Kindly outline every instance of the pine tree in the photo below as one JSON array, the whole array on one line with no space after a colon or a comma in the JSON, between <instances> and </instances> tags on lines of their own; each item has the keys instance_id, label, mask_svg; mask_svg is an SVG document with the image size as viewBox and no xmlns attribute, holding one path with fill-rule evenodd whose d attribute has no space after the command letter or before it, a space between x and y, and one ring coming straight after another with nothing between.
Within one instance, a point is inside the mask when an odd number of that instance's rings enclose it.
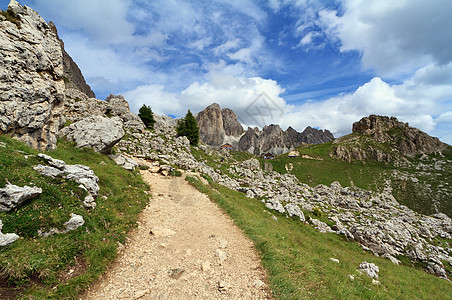
<instances>
[{"instance_id":1,"label":"pine tree","mask_svg":"<svg viewBox=\"0 0 452 300\"><path fill-rule=\"evenodd\" d=\"M139 114L138 115L141 119L147 128L153 129L154 128L155 118L154 120L152 109L144 104L139 110Z\"/></svg>"},{"instance_id":2,"label":"pine tree","mask_svg":"<svg viewBox=\"0 0 452 300\"><path fill-rule=\"evenodd\" d=\"M178 136L186 136L190 142L191 145L196 146L198 145L199 139L199 128L197 124L197 122L192 113L191 113L189 109L186 115L186 116L178 121L176 130Z\"/></svg>"}]
</instances>

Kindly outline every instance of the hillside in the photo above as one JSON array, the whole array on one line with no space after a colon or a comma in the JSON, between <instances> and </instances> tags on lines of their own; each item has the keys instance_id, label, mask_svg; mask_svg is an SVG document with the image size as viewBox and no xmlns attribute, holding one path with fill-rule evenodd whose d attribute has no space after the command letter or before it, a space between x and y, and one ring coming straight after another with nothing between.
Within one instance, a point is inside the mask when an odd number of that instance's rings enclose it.
<instances>
[{"instance_id":1,"label":"hillside","mask_svg":"<svg viewBox=\"0 0 452 300\"><path fill-rule=\"evenodd\" d=\"M212 222L222 220L243 229L234 231L236 236L245 235L254 242L245 248L256 248L265 271L260 273L258 283L238 280L247 287L246 295L254 295L258 288L265 296L267 282L274 297L282 299L313 298L400 298L447 299L452 292L452 241L451 198L452 148L437 139L394 118L372 115L354 123L353 134L334 140L330 132L309 128L300 134L291 128L284 131L277 125L265 126L262 132L251 128L244 132L233 111L212 104L203 122L205 138L219 136L208 145L192 146L186 136L177 136L172 117L154 115L156 122L153 129L147 128L139 117L130 111L128 102L122 95L110 95L104 100L96 99L73 61L68 58L53 26L31 9L11 0L8 10L0 14L0 68L4 75L0 77L0 257L0 296L4 298L77 299L105 272L122 249L129 247L129 256L136 260L132 266L121 258L117 262L133 273L138 267L147 277L145 291L127 291L127 298L145 296L152 287L153 278L161 278L158 297L164 298L170 282L199 296L200 287L210 291L213 298L240 299L240 289L206 272L202 259L217 259L224 263L211 266L218 271L230 268L248 254L237 254L225 260L224 252L235 253L246 242L212 244L215 234L206 232L210 225L201 226L199 235L208 246L205 253L190 253L191 247L196 246L190 231L177 236L180 246L154 240L159 233L151 227L158 221L168 229L173 225L183 232L184 224L199 225L198 219L213 217ZM189 171L188 181L222 208L233 220L234 224L219 210L215 218L200 207L191 212L183 207L192 200L193 189L178 176ZM241 139L247 151L219 150L217 146L229 138L239 146ZM263 151L282 153L296 147L296 151L268 160L255 155ZM138 170L144 178L156 177L150 193ZM174 204L181 221L172 224L171 208ZM145 222L136 223L145 207ZM212 205L206 197L195 193L207 205ZM310 145L300 143L323 141L328 143ZM189 280L205 271L200 276L206 280ZM162 265L150 268L150 260ZM183 266L190 256L197 259ZM174 257L181 258L174 267Z\"/></svg>"}]
</instances>

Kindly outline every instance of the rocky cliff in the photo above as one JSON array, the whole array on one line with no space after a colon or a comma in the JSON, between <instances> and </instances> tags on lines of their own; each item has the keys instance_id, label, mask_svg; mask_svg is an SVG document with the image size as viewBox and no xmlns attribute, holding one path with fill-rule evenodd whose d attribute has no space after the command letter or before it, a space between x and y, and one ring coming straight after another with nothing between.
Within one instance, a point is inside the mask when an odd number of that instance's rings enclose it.
<instances>
[{"instance_id":1,"label":"rocky cliff","mask_svg":"<svg viewBox=\"0 0 452 300\"><path fill-rule=\"evenodd\" d=\"M223 144L228 143L232 145L234 150L246 151L257 154L265 152L270 152L277 155L287 152L296 147L302 143L317 144L332 141L335 137L327 130L320 130L308 127L301 133L298 132L291 127L284 131L277 125L272 124L264 127L261 132L257 127L253 129L249 128L245 133L242 126L237 120L237 116L231 109L227 108L221 109L219 105L215 103L198 113L196 117L200 131L200 140L204 143L208 145L217 147Z\"/></svg>"},{"instance_id":2,"label":"rocky cliff","mask_svg":"<svg viewBox=\"0 0 452 300\"><path fill-rule=\"evenodd\" d=\"M238 145L239 150L246 151L257 154L268 152L277 155L287 152L293 149L303 143L312 144L317 144L329 142L334 140L334 136L327 130L320 130L308 127L302 132L300 133L291 127L284 131L277 125L272 124L263 128L262 132L257 129L248 129L246 133L240 138Z\"/></svg>"},{"instance_id":3,"label":"rocky cliff","mask_svg":"<svg viewBox=\"0 0 452 300\"><path fill-rule=\"evenodd\" d=\"M196 118L200 131L200 141L211 146L219 146L225 143L229 143L236 147L238 139L244 132L242 125L238 122L236 114L232 110L227 108L221 109L218 104L214 103L202 111L197 114Z\"/></svg>"},{"instance_id":4,"label":"rocky cliff","mask_svg":"<svg viewBox=\"0 0 452 300\"><path fill-rule=\"evenodd\" d=\"M11 0L7 10L0 15L0 132L8 134L38 149L55 149L56 139L55 135L60 125L60 116L64 98L64 84L63 77L64 71L61 47L58 39L49 26L37 13L28 7L19 5L16 0Z\"/></svg>"},{"instance_id":5,"label":"rocky cliff","mask_svg":"<svg viewBox=\"0 0 452 300\"><path fill-rule=\"evenodd\" d=\"M61 50L63 55L63 62L64 76L63 78L65 82L66 88L75 88L86 94L90 98L95 98L95 94L92 90L90 86L86 83L85 79L81 71L78 66L65 50L63 40L59 38L56 26L55 27L54 23L50 20L49 25L53 33L55 34L59 41L61 46Z\"/></svg>"},{"instance_id":6,"label":"rocky cliff","mask_svg":"<svg viewBox=\"0 0 452 300\"><path fill-rule=\"evenodd\" d=\"M416 128L410 127L408 123L400 122L394 117L371 115L353 124L351 135L345 136L340 138L335 141L337 145L334 149L330 156L336 157L346 161L359 160L374 159L378 161L393 161L405 157L412 157L423 154L441 153L448 148L448 145L420 130Z\"/></svg>"}]
</instances>

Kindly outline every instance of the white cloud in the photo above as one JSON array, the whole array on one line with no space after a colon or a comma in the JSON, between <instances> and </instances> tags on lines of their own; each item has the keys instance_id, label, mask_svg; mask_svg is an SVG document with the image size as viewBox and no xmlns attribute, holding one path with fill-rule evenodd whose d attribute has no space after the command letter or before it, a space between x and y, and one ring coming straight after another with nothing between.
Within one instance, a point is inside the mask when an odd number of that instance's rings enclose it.
<instances>
[{"instance_id":1,"label":"white cloud","mask_svg":"<svg viewBox=\"0 0 452 300\"><path fill-rule=\"evenodd\" d=\"M201 111L209 105L215 102L219 104L222 108L230 108L235 111L241 121L244 125L255 126L260 126L272 123L280 123L284 113L288 108L287 104L279 95L285 91L274 81L256 77L249 78L237 77L228 74L216 72L209 73L208 82L203 83L195 82L180 93L168 93L162 85L151 85L141 86L124 94L131 105L131 109L135 111L143 104L150 105L155 113L177 115L184 115L189 108L193 113ZM277 109L270 115L268 110L262 110L262 116L256 116L252 115L255 107L264 105L266 100L272 107ZM255 101L263 92L269 99Z\"/></svg>"},{"instance_id":2,"label":"white cloud","mask_svg":"<svg viewBox=\"0 0 452 300\"><path fill-rule=\"evenodd\" d=\"M314 126L330 130L336 136L341 136L351 132L352 123L357 121L363 117L373 114L397 117L400 121L409 122L410 126L416 127L451 144L452 136L450 129L452 114L448 109L448 103L452 98L452 85L431 85L425 82L413 85L416 74L413 78L401 84L390 85L377 76L372 80L358 88L355 92L334 97L327 100L318 102L308 101L287 113L282 123L284 127L291 126L301 131L307 126ZM423 74L429 79L429 74Z\"/></svg>"},{"instance_id":3,"label":"white cloud","mask_svg":"<svg viewBox=\"0 0 452 300\"><path fill-rule=\"evenodd\" d=\"M452 2L448 0L429 1L419 0L400 1L386 0L371 1L359 0L345 0L343 4L344 12L343 16L337 16L337 12L324 10L319 13L324 26L324 30L333 38L339 39L342 45L340 51L359 50L362 54L362 59L365 66L377 70L381 75L396 76L404 73L408 74L431 62L446 64L452 61L452 32L449 28L452 28Z\"/></svg>"}]
</instances>

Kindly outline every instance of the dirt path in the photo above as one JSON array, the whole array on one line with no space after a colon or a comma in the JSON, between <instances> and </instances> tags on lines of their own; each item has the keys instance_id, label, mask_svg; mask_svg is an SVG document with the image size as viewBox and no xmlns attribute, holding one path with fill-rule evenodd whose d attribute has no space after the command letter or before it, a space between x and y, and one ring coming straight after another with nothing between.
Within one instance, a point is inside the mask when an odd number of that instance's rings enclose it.
<instances>
[{"instance_id":1,"label":"dirt path","mask_svg":"<svg viewBox=\"0 0 452 300\"><path fill-rule=\"evenodd\" d=\"M139 226L131 235L129 243L109 270L101 279L98 284L92 287L83 298L87 299L266 299L270 298L264 283L265 275L253 245L223 212L203 194L199 192L180 177L165 177L142 170L143 179L151 185L152 199L140 217Z\"/></svg>"}]
</instances>

